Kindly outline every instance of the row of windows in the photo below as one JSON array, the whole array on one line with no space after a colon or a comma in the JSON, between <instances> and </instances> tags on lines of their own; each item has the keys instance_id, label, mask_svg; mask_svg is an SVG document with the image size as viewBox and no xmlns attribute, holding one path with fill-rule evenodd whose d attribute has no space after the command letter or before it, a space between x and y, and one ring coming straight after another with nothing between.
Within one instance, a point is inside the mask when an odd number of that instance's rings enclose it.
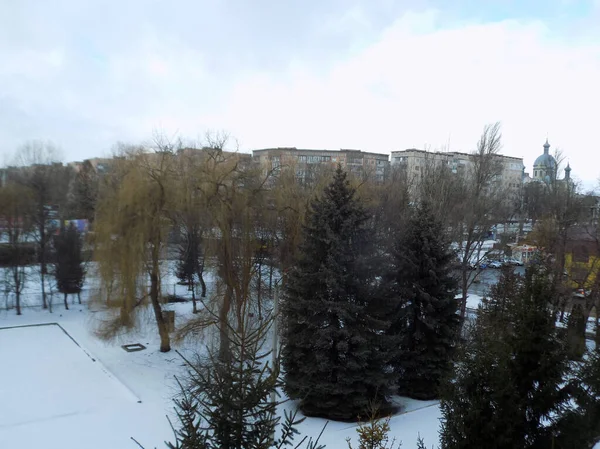
<instances>
[{"instance_id":1,"label":"row of windows","mask_svg":"<svg viewBox=\"0 0 600 449\"><path fill-rule=\"evenodd\" d=\"M301 155L297 157L300 162L312 163L316 163L327 162L331 161L331 156L309 155Z\"/></svg>"}]
</instances>

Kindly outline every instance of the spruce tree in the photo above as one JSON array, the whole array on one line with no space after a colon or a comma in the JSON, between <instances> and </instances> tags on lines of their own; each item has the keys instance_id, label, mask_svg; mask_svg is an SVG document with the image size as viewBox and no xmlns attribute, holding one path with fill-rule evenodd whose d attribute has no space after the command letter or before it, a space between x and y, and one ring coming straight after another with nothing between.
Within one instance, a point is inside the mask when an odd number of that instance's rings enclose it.
<instances>
[{"instance_id":1,"label":"spruce tree","mask_svg":"<svg viewBox=\"0 0 600 449\"><path fill-rule=\"evenodd\" d=\"M183 241L179 247L179 258L177 262L177 268L176 275L180 281L186 284L191 291L192 295L193 309L193 313L197 313L196 292L196 285L198 280L201 284L202 288L202 297L206 297L206 285L203 279L204 264L202 248L202 240L200 232L196 229L190 229L185 232Z\"/></svg>"},{"instance_id":2,"label":"spruce tree","mask_svg":"<svg viewBox=\"0 0 600 449\"><path fill-rule=\"evenodd\" d=\"M259 325L253 325L248 319L241 329L230 329L230 339L231 357L224 362L209 349L207 357L199 358L195 363L185 359L188 369L186 380L179 382L180 394L175 399L176 425L173 426L175 442L165 442L169 449L257 449L280 448L289 446L310 449L323 449L316 439L304 438L297 445L294 441L299 433L296 427L305 419L284 410L284 420L278 417L276 411L281 402L273 399L273 394L281 387L278 359L274 365L267 362L272 354L270 350L264 348L272 322L270 318Z\"/></svg>"},{"instance_id":3,"label":"spruce tree","mask_svg":"<svg viewBox=\"0 0 600 449\"><path fill-rule=\"evenodd\" d=\"M400 336L400 349L398 357L394 361L394 367L399 377L399 393L417 399L427 400L438 397L440 382L449 370L461 318L457 314L458 303L456 299L457 282L450 269L454 256L445 237L442 223L437 219L427 203L423 203L416 207L404 231L399 234L392 250L393 265L390 273L393 295L397 304L391 329L392 333Z\"/></svg>"},{"instance_id":4,"label":"spruce tree","mask_svg":"<svg viewBox=\"0 0 600 449\"><path fill-rule=\"evenodd\" d=\"M576 374L572 379L569 384L575 406L566 411L557 422L556 429L556 436L553 443L555 448L579 448L590 449L600 442L600 351L596 350L588 353L585 361L579 365Z\"/></svg>"},{"instance_id":5,"label":"spruce tree","mask_svg":"<svg viewBox=\"0 0 600 449\"><path fill-rule=\"evenodd\" d=\"M482 447L491 448L527 448L550 447L557 424L570 399L569 388L563 383L571 373L564 341L558 335L549 299L553 294L551 281L544 267L530 267L523 279L509 270L504 272L496 286L492 289L490 301L485 301L479 310L477 321L466 342L459 352L451 379L443 389L441 405L442 417L441 443L443 449Z\"/></svg>"},{"instance_id":6,"label":"spruce tree","mask_svg":"<svg viewBox=\"0 0 600 449\"><path fill-rule=\"evenodd\" d=\"M312 201L303 234L303 242L294 265L286 280L282 304L282 362L285 373L285 390L290 398L299 400L300 408L306 416L319 416L339 420L356 420L367 415L371 406L376 406L385 414L393 376L389 366L393 338L385 334L389 326L387 304L380 295L380 287L377 273L375 245L368 215L355 196L355 190L350 187L346 174L339 166L330 185L326 187L321 197Z\"/></svg>"},{"instance_id":7,"label":"spruce tree","mask_svg":"<svg viewBox=\"0 0 600 449\"><path fill-rule=\"evenodd\" d=\"M60 234L56 236L54 241L56 256L56 262L54 272L58 291L64 294L64 305L68 311L68 305L67 296L70 294L78 294L80 304L81 304L80 293L83 285L85 273L82 256L82 240L78 231L72 223L68 227L61 230Z\"/></svg>"}]
</instances>

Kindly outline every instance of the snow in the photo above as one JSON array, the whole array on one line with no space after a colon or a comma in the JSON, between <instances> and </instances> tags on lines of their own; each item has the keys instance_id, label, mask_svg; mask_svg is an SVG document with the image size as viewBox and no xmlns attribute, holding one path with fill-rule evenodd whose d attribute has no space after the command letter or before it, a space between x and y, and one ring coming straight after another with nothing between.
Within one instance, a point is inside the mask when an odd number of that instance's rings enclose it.
<instances>
[{"instance_id":1,"label":"snow","mask_svg":"<svg viewBox=\"0 0 600 449\"><path fill-rule=\"evenodd\" d=\"M129 446L127 440L134 435L150 438L146 441L162 441L168 430L168 423L157 420L149 426L146 417L149 413L163 416L162 407L151 401L146 404L130 389L118 380L100 361L80 347L57 325L44 325L0 330L0 355L4 368L0 374L0 395L3 405L0 409L0 447L93 448L116 448Z\"/></svg>"},{"instance_id":2,"label":"snow","mask_svg":"<svg viewBox=\"0 0 600 449\"><path fill-rule=\"evenodd\" d=\"M479 295L468 293L467 300L467 306L465 306L469 309L477 309L479 305L482 301L483 297ZM457 296L456 294L456 299L458 299L462 298L462 294L458 294Z\"/></svg>"},{"instance_id":3,"label":"snow","mask_svg":"<svg viewBox=\"0 0 600 449\"><path fill-rule=\"evenodd\" d=\"M430 401L426 402L413 400L405 398L400 398L404 406L403 411L390 419L390 442L394 437L397 443L402 442L402 447L408 449L416 448L417 439L420 435L424 440L426 447L438 447L439 441L438 435L440 423L441 413L437 402ZM357 447L358 436L356 432L357 424L337 422L328 422L324 419L314 418L309 418L297 427L302 436L306 436L316 438L327 422L327 426L319 442L325 445L327 449L348 449L346 438L351 438L353 446ZM286 408L293 411L293 403Z\"/></svg>"},{"instance_id":4,"label":"snow","mask_svg":"<svg viewBox=\"0 0 600 449\"><path fill-rule=\"evenodd\" d=\"M0 448L28 448L43 447L49 449L137 449L132 436L148 449L164 447L164 440L171 441L173 434L165 415L172 415L172 397L177 391L173 377L182 372L183 362L175 352L161 353L150 309L140 316L141 330L123 336L116 342L106 343L97 339L92 331L103 316L102 312L90 310L84 305L72 306L68 312L57 306L53 312L27 308L22 316L16 316L13 310L0 312L0 358L2 365L0 372ZM398 398L402 413L391 419L391 436L403 441L405 448L415 447L417 435L421 435L429 446L437 446L440 413L436 402L425 402ZM347 449L346 438L350 437L356 442L356 424L330 422L321 439L328 449ZM308 417L299 427L300 434L317 437L326 420ZM169 304L175 312L178 325L190 313L191 303ZM129 343L141 343L148 349L138 352L128 353L119 346ZM283 415L283 407L292 410L295 404L287 401L278 412ZM37 325L44 323L58 323L49 325L5 329L11 326ZM189 344L175 348L188 354L192 348Z\"/></svg>"},{"instance_id":5,"label":"snow","mask_svg":"<svg viewBox=\"0 0 600 449\"><path fill-rule=\"evenodd\" d=\"M22 316L16 316L14 310L0 310L0 448L97 449L139 449L131 436L148 449L164 447L164 440L172 441L173 434L165 415L172 415L173 407L172 398L177 391L173 376L183 373L183 362L175 352L161 353L151 309L143 309L139 316L140 330L122 335L117 341L108 343L98 340L93 331L105 315L102 311L89 309L87 305L74 305L67 311L57 303L52 314L37 307L24 309ZM415 448L418 435L424 438L427 447L438 447L441 412L436 401L417 401L404 398L396 398L401 411L390 420L390 437L402 442L405 449ZM320 440L329 449L347 449L346 438L350 437L355 447L357 441L356 424L330 421ZM324 419L308 418L297 427L302 436L317 437L326 423ZM178 295L187 296L187 287L177 285L173 273L173 264L166 265L162 289L175 288ZM176 324L180 325L191 313L191 303L176 303L165 307L176 312ZM127 354L120 345L142 343L148 349ZM481 296L469 294L467 307L475 309L481 300ZM173 346L187 355L199 345L188 342L183 346ZM279 414L296 407L292 401L280 406ZM30 281L27 287L32 294L36 291L37 279ZM92 273L88 280L92 286L95 281ZM208 274L208 282L214 281L214 277ZM7 329L12 326L27 326Z\"/></svg>"}]
</instances>

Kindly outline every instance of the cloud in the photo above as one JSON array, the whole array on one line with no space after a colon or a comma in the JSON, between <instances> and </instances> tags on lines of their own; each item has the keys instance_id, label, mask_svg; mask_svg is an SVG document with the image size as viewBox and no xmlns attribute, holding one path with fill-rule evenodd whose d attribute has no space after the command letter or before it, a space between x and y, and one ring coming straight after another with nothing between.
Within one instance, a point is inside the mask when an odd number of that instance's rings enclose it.
<instances>
[{"instance_id":1,"label":"cloud","mask_svg":"<svg viewBox=\"0 0 600 449\"><path fill-rule=\"evenodd\" d=\"M570 160L574 175L593 181L600 173L597 165L589 163L589 156L596 140L596 105L600 103L600 89L596 88L600 73L600 44L571 45L561 42L544 22L537 20L507 20L490 23L464 23L457 27L438 25L442 13L436 9L420 13L406 13L380 34L379 39L363 51L337 64L322 79L310 72L292 71L284 82L264 76L236 85L228 104L229 118L225 122L237 124L235 130L248 146L287 145L314 147L350 147L382 151L429 146L439 149L449 144L451 150L468 151L473 149L484 125L498 120L503 122L504 153L525 158L528 169L541 150L547 134L553 146L560 146Z\"/></svg>"},{"instance_id":2,"label":"cloud","mask_svg":"<svg viewBox=\"0 0 600 449\"><path fill-rule=\"evenodd\" d=\"M596 148L596 108L600 101L600 33L591 24L600 19L600 6L593 10L591 1L575 10L559 2L548 4L544 17L530 5L507 15L498 8L484 8L470 3L416 0L401 3L384 0L277 2L262 0L252 3L232 0L228 2L150 1L144 0L93 2L23 0L0 5L0 120L0 152L10 152L28 138L50 139L62 146L69 160L104 154L116 141L140 141L149 137L154 127L193 138L208 129L227 129L240 140L243 149L288 145L312 148L356 148L383 152L410 147L448 148L463 151L472 150L485 123L501 120L503 124L505 154L524 157L529 170L547 135L552 145L561 147L570 160L574 175L587 180L597 179L600 170L589 160Z\"/></svg>"}]
</instances>

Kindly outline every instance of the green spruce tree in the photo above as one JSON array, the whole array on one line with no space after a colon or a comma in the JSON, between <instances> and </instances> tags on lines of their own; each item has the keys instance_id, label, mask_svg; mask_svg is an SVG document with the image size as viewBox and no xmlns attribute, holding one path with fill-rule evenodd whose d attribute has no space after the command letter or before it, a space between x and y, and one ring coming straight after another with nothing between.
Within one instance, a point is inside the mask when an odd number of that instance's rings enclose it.
<instances>
[{"instance_id":1,"label":"green spruce tree","mask_svg":"<svg viewBox=\"0 0 600 449\"><path fill-rule=\"evenodd\" d=\"M393 323L390 332L400 337L400 350L398 356L394 361L394 367L399 377L399 393L413 398L426 400L438 397L440 382L448 372L456 341L460 322L460 318L457 314L458 303L456 299L457 282L451 272L451 265L455 258L444 235L444 228L426 202L416 207L404 231L400 233L392 249L391 286L396 307Z\"/></svg>"},{"instance_id":2,"label":"green spruce tree","mask_svg":"<svg viewBox=\"0 0 600 449\"><path fill-rule=\"evenodd\" d=\"M282 303L282 362L285 374L285 390L290 398L299 400L300 409L308 416L319 416L337 420L356 420L367 414L371 406L375 405L383 413L389 412L388 399L394 375L389 368L393 338L385 334L389 326L387 304L380 294L380 282L377 274L376 251L368 215L355 196L355 190L350 187L346 174L339 166L333 180L320 197L312 202L306 224L303 230L303 242L293 268L287 277Z\"/></svg>"},{"instance_id":3,"label":"green spruce tree","mask_svg":"<svg viewBox=\"0 0 600 449\"><path fill-rule=\"evenodd\" d=\"M549 299L553 297L552 285L546 268L534 266L528 269L524 279L510 271L505 271L491 293L491 299L480 306L476 323L470 331L468 339L459 352L451 379L443 389L441 405L442 415L441 443L443 449L457 449L478 447L495 448L534 448L551 447L557 424L570 399L569 388L564 384L570 373L569 363L564 341L558 335Z\"/></svg>"},{"instance_id":4,"label":"green spruce tree","mask_svg":"<svg viewBox=\"0 0 600 449\"><path fill-rule=\"evenodd\" d=\"M590 449L600 442L600 352L596 350L588 353L584 362L579 364L575 375L568 384L573 398L573 403L577 406L573 407L563 413L556 426L556 436L553 442L555 448L575 448Z\"/></svg>"},{"instance_id":5,"label":"green spruce tree","mask_svg":"<svg viewBox=\"0 0 600 449\"><path fill-rule=\"evenodd\" d=\"M248 319L240 329L230 328L230 339L231 356L225 361L220 360L217 354L207 349L208 355L194 362L184 359L188 367L186 380L179 382L180 394L175 399L176 425L173 426L175 442L166 442L168 449L258 449L281 448L289 446L308 449L322 449L318 439L304 438L298 443L294 441L299 434L297 427L305 418L299 418L297 413L288 413L285 409L283 421L276 413L281 402L273 396L281 386L279 374L279 359L274 365L268 362L273 352L263 347L270 333L272 318L256 325Z\"/></svg>"},{"instance_id":6,"label":"green spruce tree","mask_svg":"<svg viewBox=\"0 0 600 449\"><path fill-rule=\"evenodd\" d=\"M54 271L58 291L64 294L64 301L65 309L68 309L67 295L72 294L77 294L81 305L80 293L84 282L85 272L82 254L82 240L78 231L72 223L67 227L61 230L60 234L55 237L54 243L56 255L56 261Z\"/></svg>"},{"instance_id":7,"label":"green spruce tree","mask_svg":"<svg viewBox=\"0 0 600 449\"><path fill-rule=\"evenodd\" d=\"M206 297L206 285L203 278L204 264L204 260L201 235L199 230L195 229L190 229L185 231L182 243L179 244L177 267L176 275L180 281L187 285L192 294L193 309L193 313L197 313L196 288L197 283L200 282L202 289L202 297Z\"/></svg>"}]
</instances>

